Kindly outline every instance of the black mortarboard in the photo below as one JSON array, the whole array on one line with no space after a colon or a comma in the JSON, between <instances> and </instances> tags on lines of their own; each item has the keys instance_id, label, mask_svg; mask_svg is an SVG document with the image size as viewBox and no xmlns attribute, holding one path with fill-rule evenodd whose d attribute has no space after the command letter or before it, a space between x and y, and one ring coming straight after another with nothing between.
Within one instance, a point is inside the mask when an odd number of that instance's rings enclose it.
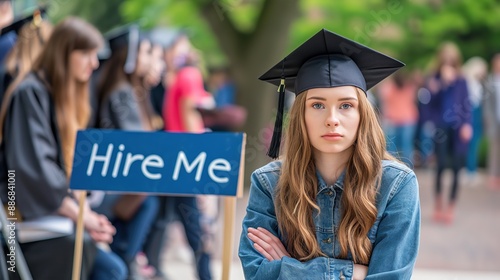
<instances>
[{"instance_id":1,"label":"black mortarboard","mask_svg":"<svg viewBox=\"0 0 500 280\"><path fill-rule=\"evenodd\" d=\"M318 88L326 88L342 86L354 86L366 91L405 65L401 62L365 46L324 29L323 29L301 45L265 73L259 79L279 86L279 100L278 109L272 141L268 153L270 157L277 158L279 154L282 126L285 87L297 95L309 89Z\"/></svg>"},{"instance_id":2,"label":"black mortarboard","mask_svg":"<svg viewBox=\"0 0 500 280\"><path fill-rule=\"evenodd\" d=\"M124 67L124 71L129 74L133 73L135 69L136 65L136 61L139 49L140 35L139 26L135 24L131 24L126 26L120 27L109 32L105 36L109 44L109 48L112 53L124 47L128 47L127 56L126 61Z\"/></svg>"},{"instance_id":3,"label":"black mortarboard","mask_svg":"<svg viewBox=\"0 0 500 280\"><path fill-rule=\"evenodd\" d=\"M14 19L13 23L7 26L0 30L0 35L3 35L13 31L18 35L20 31L23 26L28 23L39 24L40 21L45 17L46 13L46 9L47 8L43 7L37 9L32 13L26 16L19 17L15 19Z\"/></svg>"}]
</instances>

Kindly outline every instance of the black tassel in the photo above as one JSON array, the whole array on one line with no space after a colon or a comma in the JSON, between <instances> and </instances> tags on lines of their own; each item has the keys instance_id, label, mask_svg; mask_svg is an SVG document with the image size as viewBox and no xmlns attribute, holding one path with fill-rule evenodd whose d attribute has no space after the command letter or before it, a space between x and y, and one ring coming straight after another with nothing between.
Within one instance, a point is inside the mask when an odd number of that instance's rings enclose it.
<instances>
[{"instance_id":1,"label":"black tassel","mask_svg":"<svg viewBox=\"0 0 500 280\"><path fill-rule=\"evenodd\" d=\"M282 133L283 120L284 110L285 88L285 79L282 78L280 84L278 88L279 98L278 103L278 107L273 134L270 146L267 155L273 159L277 159L279 156L280 148Z\"/></svg>"}]
</instances>

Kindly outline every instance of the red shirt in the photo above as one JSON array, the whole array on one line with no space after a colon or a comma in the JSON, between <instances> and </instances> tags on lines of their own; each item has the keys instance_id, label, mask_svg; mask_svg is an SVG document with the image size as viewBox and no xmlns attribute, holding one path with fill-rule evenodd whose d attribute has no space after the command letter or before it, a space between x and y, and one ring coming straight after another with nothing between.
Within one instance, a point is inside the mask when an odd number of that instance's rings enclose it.
<instances>
[{"instance_id":1,"label":"red shirt","mask_svg":"<svg viewBox=\"0 0 500 280\"><path fill-rule=\"evenodd\" d=\"M171 85L168 89L166 95L168 96L164 100L163 109L163 113L165 126L165 130L175 132L185 132L184 122L181 113L181 101L185 98L191 98L196 101L202 100L204 98L208 95L204 88L202 75L198 68L194 67L183 67L177 74ZM200 124L200 129L203 129L203 123Z\"/></svg>"}]
</instances>

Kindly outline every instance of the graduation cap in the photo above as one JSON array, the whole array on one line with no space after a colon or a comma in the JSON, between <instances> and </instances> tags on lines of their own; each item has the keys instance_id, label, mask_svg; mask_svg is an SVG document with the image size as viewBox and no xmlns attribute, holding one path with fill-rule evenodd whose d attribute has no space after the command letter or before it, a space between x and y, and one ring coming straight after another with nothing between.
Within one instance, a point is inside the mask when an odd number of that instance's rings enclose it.
<instances>
[{"instance_id":1,"label":"graduation cap","mask_svg":"<svg viewBox=\"0 0 500 280\"><path fill-rule=\"evenodd\" d=\"M182 29L176 28L162 27L158 27L153 29L148 33L148 38L149 38L152 44L156 44L161 46L165 49L166 49L172 46L180 36L186 34Z\"/></svg>"},{"instance_id":2,"label":"graduation cap","mask_svg":"<svg viewBox=\"0 0 500 280\"><path fill-rule=\"evenodd\" d=\"M356 86L365 92L378 83L402 67L403 63L390 57L365 46L327 30L322 29L261 76L259 79L278 86L279 100L274 132L268 154L272 158L277 158L279 154L281 138L285 87L297 95L307 90L315 88L327 88L343 86Z\"/></svg>"},{"instance_id":3,"label":"graduation cap","mask_svg":"<svg viewBox=\"0 0 500 280\"><path fill-rule=\"evenodd\" d=\"M34 26L38 26L43 19L46 15L46 7L42 7L37 9L32 13L27 16L19 17L15 19L14 19L13 23L7 26L0 30L0 35L3 35L13 31L18 35L22 27L26 24L30 23L34 25Z\"/></svg>"},{"instance_id":4,"label":"graduation cap","mask_svg":"<svg viewBox=\"0 0 500 280\"><path fill-rule=\"evenodd\" d=\"M105 36L108 42L109 50L113 53L125 47L128 47L127 58L124 66L124 70L128 75L134 72L136 65L136 61L139 49L139 44L141 40L139 26L135 24L131 24L126 26L120 27L109 32Z\"/></svg>"}]
</instances>

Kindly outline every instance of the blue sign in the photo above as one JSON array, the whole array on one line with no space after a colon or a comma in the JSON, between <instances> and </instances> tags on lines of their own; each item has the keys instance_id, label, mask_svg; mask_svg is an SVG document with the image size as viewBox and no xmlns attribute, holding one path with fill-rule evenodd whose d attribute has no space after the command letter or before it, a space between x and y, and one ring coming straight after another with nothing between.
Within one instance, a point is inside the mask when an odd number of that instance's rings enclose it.
<instances>
[{"instance_id":1,"label":"blue sign","mask_svg":"<svg viewBox=\"0 0 500 280\"><path fill-rule=\"evenodd\" d=\"M245 133L205 133L201 134L157 132L137 132L110 130L92 130L78 131L75 147L75 153L70 188L74 190L98 190L131 193L147 193L193 195L204 194L230 196L240 196L242 191L245 138Z\"/></svg>"}]
</instances>

